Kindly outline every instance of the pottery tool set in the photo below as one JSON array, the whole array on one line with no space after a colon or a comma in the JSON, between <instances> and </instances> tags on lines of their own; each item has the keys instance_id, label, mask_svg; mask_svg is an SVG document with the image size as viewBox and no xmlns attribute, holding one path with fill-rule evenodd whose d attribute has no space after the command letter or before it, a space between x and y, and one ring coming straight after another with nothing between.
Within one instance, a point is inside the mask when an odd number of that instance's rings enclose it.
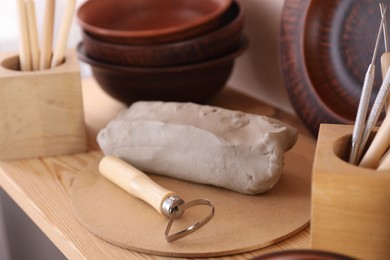
<instances>
[{"instance_id":1,"label":"pottery tool set","mask_svg":"<svg viewBox=\"0 0 390 260\"><path fill-rule=\"evenodd\" d=\"M17 5L19 25L19 46L20 68L23 71L33 71L42 70L55 67L62 63L65 57L66 45L71 23L75 10L76 0L67 0L65 10L62 19L54 49L52 48L55 10L55 0L46 0L43 24L43 28L41 42L41 46L39 46L39 41L34 0L17 0Z\"/></svg>"},{"instance_id":2,"label":"pottery tool set","mask_svg":"<svg viewBox=\"0 0 390 260\"><path fill-rule=\"evenodd\" d=\"M356 119L355 125L327 124L322 124L319 133L317 143L317 150L313 166L312 199L311 230L311 242L312 248L337 252L361 259L386 259L390 253L388 239L390 232L390 225L388 219L390 212L389 202L390 194L388 187L390 183L389 166L385 163L388 159L388 149L390 145L390 121L388 97L390 86L390 61L386 20L386 7L381 2L380 9L382 17L371 62L366 73ZM384 37L385 47L385 53L381 56L382 83L371 109L368 108L375 75L375 60L382 32ZM378 120L386 105L386 117L375 135L375 129ZM339 158L348 158L349 155L349 163ZM352 147L350 141L350 135L352 131ZM388 170L380 172L376 170Z\"/></svg>"},{"instance_id":3,"label":"pottery tool set","mask_svg":"<svg viewBox=\"0 0 390 260\"><path fill-rule=\"evenodd\" d=\"M383 169L387 166L382 165L381 161L385 158L385 154L390 145L390 133L388 129L390 128L390 116L387 115L374 139L370 145L367 145L370 136L385 106L388 108L389 103L388 99L390 88L390 70L388 70L390 63L390 58L388 48L388 37L386 21L386 8L382 2L380 8L382 17L378 32L371 62L366 73L363 85L361 97L359 103L357 114L352 136L352 144L349 158L349 162L360 166L374 168ZM375 61L378 49L379 41L383 31L385 51L381 58L381 66L383 81L376 97L373 106L368 114L369 103L373 86L375 73Z\"/></svg>"},{"instance_id":4,"label":"pottery tool set","mask_svg":"<svg viewBox=\"0 0 390 260\"><path fill-rule=\"evenodd\" d=\"M77 56L74 50L66 48L67 39L75 7L75 0L67 0L54 50L52 46L53 36L53 27L55 0L47 0L44 15L41 45L39 41L35 5L33 0L16 0L18 14L14 21L19 23L19 52L0 52L0 105L0 160L23 159L76 153L85 151L87 147L82 99L80 70Z\"/></svg>"}]
</instances>

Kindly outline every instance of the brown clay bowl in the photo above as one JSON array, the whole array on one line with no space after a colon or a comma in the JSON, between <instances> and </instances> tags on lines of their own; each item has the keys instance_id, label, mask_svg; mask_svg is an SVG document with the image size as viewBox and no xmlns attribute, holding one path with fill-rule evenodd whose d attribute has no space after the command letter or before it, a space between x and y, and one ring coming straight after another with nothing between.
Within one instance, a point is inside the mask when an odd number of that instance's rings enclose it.
<instances>
[{"instance_id":1,"label":"brown clay bowl","mask_svg":"<svg viewBox=\"0 0 390 260\"><path fill-rule=\"evenodd\" d=\"M81 27L96 38L109 42L124 44L152 44L182 40L193 37L215 29L219 26L221 15L227 10L230 5L232 0L204 0L200 1L188 0L165 0L161 1L151 0L89 0L82 5L78 10L77 15L78 21Z\"/></svg>"},{"instance_id":2,"label":"brown clay bowl","mask_svg":"<svg viewBox=\"0 0 390 260\"><path fill-rule=\"evenodd\" d=\"M229 8L222 16L222 26L215 30L197 37L177 42L149 45L124 45L105 42L95 38L87 32L83 31L83 45L86 52L90 57L97 61L119 65L130 66L152 67L167 66L174 66L195 63L213 59L224 55L234 50L239 45L244 21L244 11L238 2L233 1L232 5Z\"/></svg>"},{"instance_id":3,"label":"brown clay bowl","mask_svg":"<svg viewBox=\"0 0 390 260\"><path fill-rule=\"evenodd\" d=\"M91 65L93 75L100 86L107 94L120 101L128 105L139 100L154 100L203 103L213 96L224 87L230 75L233 68L235 59L247 49L248 45L247 39L243 36L240 44L236 50L222 57L202 63L181 66L149 68L118 66L100 62L88 57L82 43L78 45L77 49L80 60Z\"/></svg>"}]
</instances>

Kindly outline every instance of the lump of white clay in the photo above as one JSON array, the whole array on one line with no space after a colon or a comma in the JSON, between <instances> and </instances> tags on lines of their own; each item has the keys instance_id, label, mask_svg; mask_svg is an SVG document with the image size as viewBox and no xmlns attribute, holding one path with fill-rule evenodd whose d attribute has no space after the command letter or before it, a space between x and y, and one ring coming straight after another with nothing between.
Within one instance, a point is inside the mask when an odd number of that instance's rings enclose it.
<instances>
[{"instance_id":1,"label":"lump of white clay","mask_svg":"<svg viewBox=\"0 0 390 260\"><path fill-rule=\"evenodd\" d=\"M265 192L274 186L279 179L282 172L284 153L294 145L297 139L297 130L273 118L229 110L221 108L190 103L162 102L137 102L121 113L99 132L97 139L104 154L117 156L143 171L172 177L198 183L214 185L247 194L255 194Z\"/></svg>"}]
</instances>

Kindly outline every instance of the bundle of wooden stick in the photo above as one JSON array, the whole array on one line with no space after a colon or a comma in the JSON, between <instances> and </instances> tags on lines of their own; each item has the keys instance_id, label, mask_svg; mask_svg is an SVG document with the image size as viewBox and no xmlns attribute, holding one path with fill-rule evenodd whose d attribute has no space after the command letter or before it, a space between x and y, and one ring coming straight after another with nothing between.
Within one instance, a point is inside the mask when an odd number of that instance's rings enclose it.
<instances>
[{"instance_id":1,"label":"bundle of wooden stick","mask_svg":"<svg viewBox=\"0 0 390 260\"><path fill-rule=\"evenodd\" d=\"M360 101L352 139L352 145L350 157L350 162L360 166L380 170L390 170L390 98L389 94L390 90L390 52L388 42L388 35L386 21L386 6L381 2L380 7L382 17L372 61L367 72ZM383 81L371 110L366 121L366 115L371 91L374 79L374 74L375 64L374 66L375 57L381 32L383 32L385 47L385 53L382 54L381 59L382 79ZM382 111L386 105L386 116L372 142L368 143L369 137L375 126ZM359 112L359 109L364 110Z\"/></svg>"},{"instance_id":2,"label":"bundle of wooden stick","mask_svg":"<svg viewBox=\"0 0 390 260\"><path fill-rule=\"evenodd\" d=\"M41 41L41 45L39 45L35 5L34 0L17 0L17 5L19 25L19 55L20 67L21 71L42 70L55 67L63 62L66 48L68 35L75 10L76 0L67 0L60 27L54 48L52 47L53 41L55 6L55 0L46 0Z\"/></svg>"}]
</instances>

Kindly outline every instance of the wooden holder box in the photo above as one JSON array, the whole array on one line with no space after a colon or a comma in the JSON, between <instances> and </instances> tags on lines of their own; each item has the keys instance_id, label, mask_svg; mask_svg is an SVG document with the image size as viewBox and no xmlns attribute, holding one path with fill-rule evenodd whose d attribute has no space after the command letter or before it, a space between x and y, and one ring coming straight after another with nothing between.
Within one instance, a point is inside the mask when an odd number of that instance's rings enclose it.
<instances>
[{"instance_id":1,"label":"wooden holder box","mask_svg":"<svg viewBox=\"0 0 390 260\"><path fill-rule=\"evenodd\" d=\"M18 56L7 53L0 53L0 160L6 160L77 153L86 151L86 138L82 98L80 72L77 56L74 50L67 50L64 63L55 68L41 71L20 71Z\"/></svg>"},{"instance_id":2,"label":"wooden holder box","mask_svg":"<svg viewBox=\"0 0 390 260\"><path fill-rule=\"evenodd\" d=\"M341 253L361 259L387 259L390 255L390 172L384 171L377 171L352 165L345 161L348 156L351 137L353 126L341 125L332 125L322 124L320 129L313 169L312 196L311 244L313 249L322 249Z\"/></svg>"}]
</instances>

